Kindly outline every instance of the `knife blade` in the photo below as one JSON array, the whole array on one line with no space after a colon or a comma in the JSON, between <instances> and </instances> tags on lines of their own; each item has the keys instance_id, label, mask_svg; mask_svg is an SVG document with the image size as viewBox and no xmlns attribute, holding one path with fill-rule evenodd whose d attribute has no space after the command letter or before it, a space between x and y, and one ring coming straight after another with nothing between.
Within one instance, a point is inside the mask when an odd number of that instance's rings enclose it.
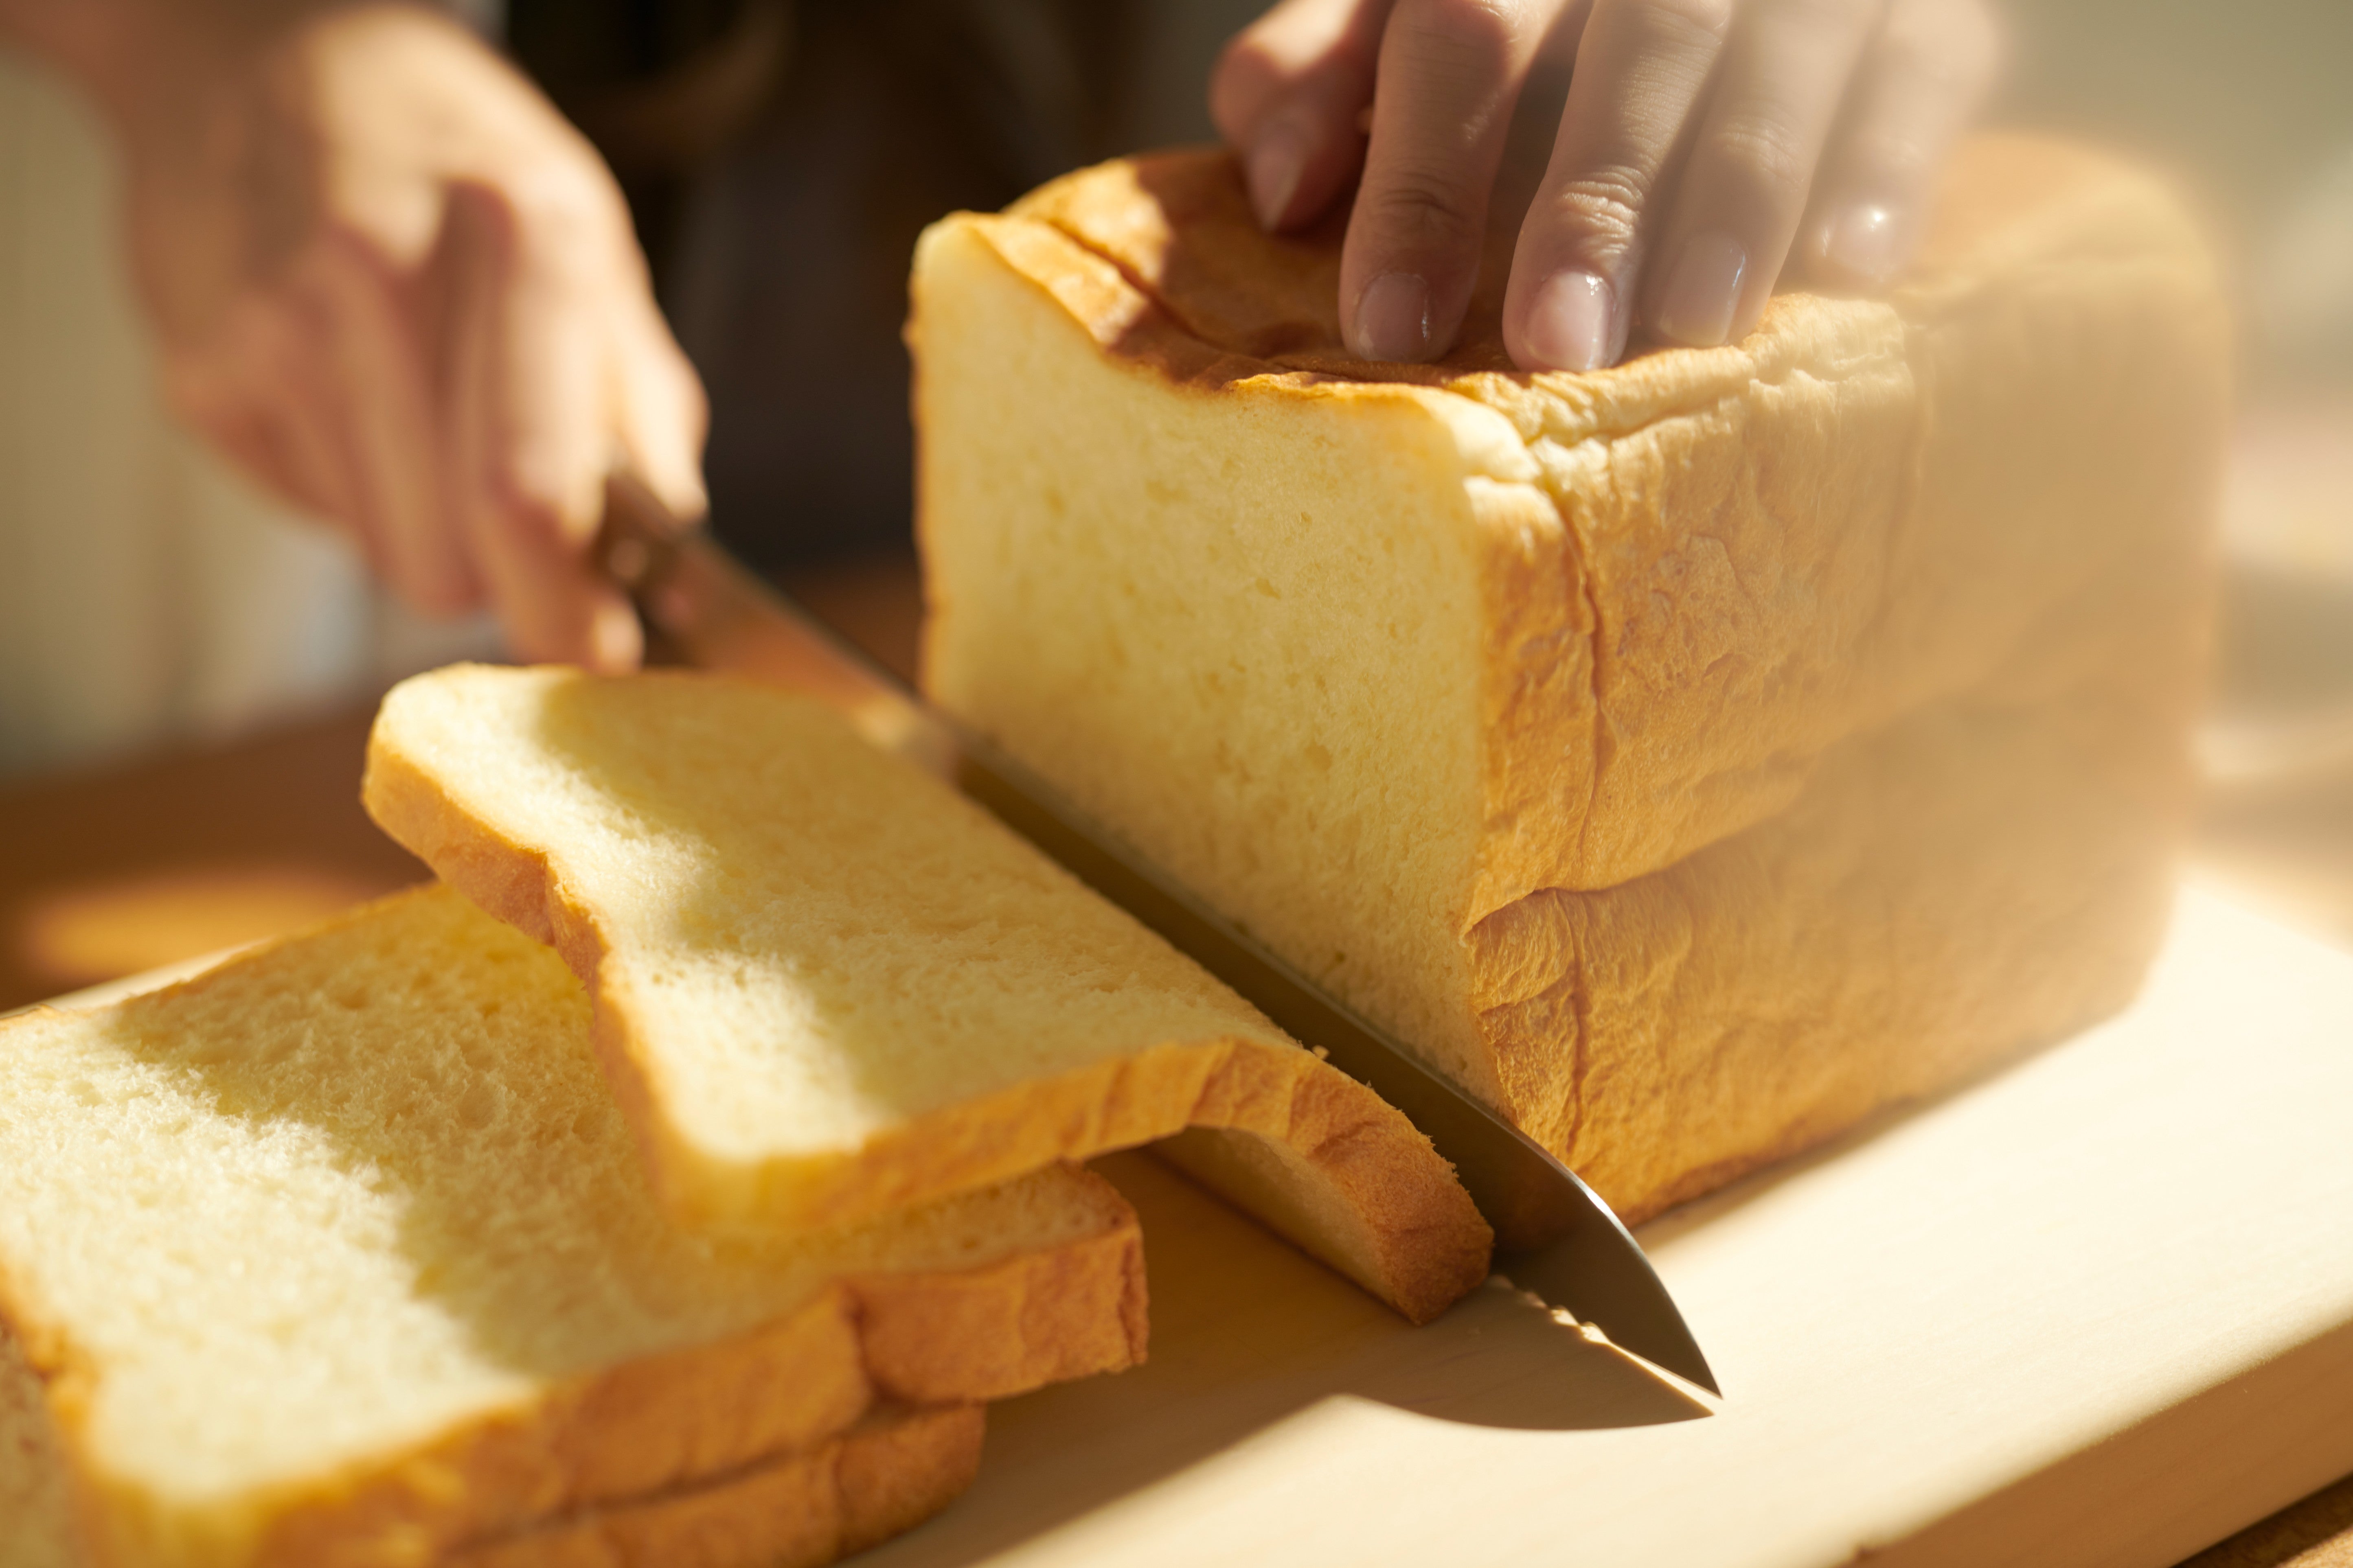
<instances>
[{"instance_id":1,"label":"knife blade","mask_svg":"<svg viewBox=\"0 0 2353 1568\"><path fill-rule=\"evenodd\" d=\"M1716 1394L1721 1392L1703 1352L1641 1248L1604 1202L1559 1160L1207 905L1021 764L930 706L731 556L704 529L680 526L640 484L622 474L609 481L596 563L635 600L651 635L684 661L807 691L843 713L868 740L940 775L1252 1003L1277 1025L1401 1110L1449 1162L1497 1236L1495 1272L1603 1334L1613 1345Z\"/></svg>"}]
</instances>

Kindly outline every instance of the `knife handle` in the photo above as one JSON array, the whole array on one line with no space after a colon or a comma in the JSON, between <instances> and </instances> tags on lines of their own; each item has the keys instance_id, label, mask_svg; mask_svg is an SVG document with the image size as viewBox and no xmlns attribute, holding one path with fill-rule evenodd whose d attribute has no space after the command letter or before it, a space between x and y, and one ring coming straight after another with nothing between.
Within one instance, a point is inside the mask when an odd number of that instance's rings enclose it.
<instances>
[{"instance_id":1,"label":"knife handle","mask_svg":"<svg viewBox=\"0 0 2353 1568\"><path fill-rule=\"evenodd\" d=\"M638 601L675 566L682 538L696 526L679 520L643 482L627 471L617 468L607 476L600 527L589 551L590 563L606 578Z\"/></svg>"}]
</instances>

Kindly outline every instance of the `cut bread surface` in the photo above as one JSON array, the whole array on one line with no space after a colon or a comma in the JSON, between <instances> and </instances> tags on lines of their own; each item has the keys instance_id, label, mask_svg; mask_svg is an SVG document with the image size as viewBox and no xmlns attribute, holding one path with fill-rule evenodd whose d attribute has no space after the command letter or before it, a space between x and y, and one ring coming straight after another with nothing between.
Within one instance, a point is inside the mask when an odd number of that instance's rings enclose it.
<instances>
[{"instance_id":1,"label":"cut bread surface","mask_svg":"<svg viewBox=\"0 0 2353 1568\"><path fill-rule=\"evenodd\" d=\"M482 906L555 946L591 988L602 1058L639 1133L655 1182L674 1211L698 1226L832 1222L1205 1125L1294 1150L1293 1176L1316 1193L1268 1221L1415 1319L1428 1318L1483 1277L1488 1231L1444 1163L1400 1113L1294 1044L1206 973L937 780L867 745L813 700L722 678L668 673L601 680L567 670L457 667L405 683L387 697L371 741L365 802L379 824ZM1305 1229L1296 1220L1318 1213L1345 1214L1348 1223Z\"/></svg>"},{"instance_id":2,"label":"cut bread surface","mask_svg":"<svg viewBox=\"0 0 2353 1568\"><path fill-rule=\"evenodd\" d=\"M912 312L928 694L1189 888L1470 1089L1588 1167L1608 1135L1620 1196L1640 1207L1803 1145L1921 1079L1883 1057L1926 1012L1882 1005L1921 971L1834 933L1762 935L1776 918L1747 891L1717 893L1685 870L1801 830L1834 862L1916 864L1900 812L1823 813L1850 751L1924 713L2113 698L2142 717L2118 752L2176 782L2203 622L2203 576L2223 426L2227 328L2209 253L2162 184L2095 153L2043 140L1985 136L1957 155L1916 268L1880 300L1781 293L1748 339L1714 350L1651 350L1594 375L1517 374L1503 352L1499 313L1513 235L1499 228L1458 347L1436 365L1368 364L1346 353L1335 313L1341 219L1295 236L1265 235L1229 155L1187 152L1124 159L1051 182L1003 215L955 215L919 244ZM2067 998L2030 971L2030 944L1949 947L1967 976L1928 985L1938 1046L1916 1058L1946 1075L2083 1019L2083 996L2120 997L2114 955L2154 939L2138 893L2085 905L2071 930L2105 980ZM1479 934L1592 910L1542 1024ZM2067 859L2011 859L2000 823L1978 815L2028 908L2053 907ZM2170 819L2136 811L2138 890L2169 849ZM1884 919L1895 889L1860 873L1853 916L1818 898L1820 919ZM1958 997L2018 996L2001 1028L1971 1034ZM1948 767L1958 812L1991 764L1960 752ZM1716 952L1689 957L1674 943L1711 921ZM1810 1016L1783 1005L1795 990L1833 1009ZM1902 896L1933 908L1926 872Z\"/></svg>"},{"instance_id":3,"label":"cut bread surface","mask_svg":"<svg viewBox=\"0 0 2353 1568\"><path fill-rule=\"evenodd\" d=\"M832 1440L882 1396L926 1406L972 1403L1140 1359L1145 1320L1140 1247L1132 1211L1099 1179L1062 1167L834 1233L713 1240L678 1230L654 1204L591 1049L586 997L555 956L441 887L400 896L164 991L86 1013L39 1012L0 1025L0 1318L45 1391L46 1412L100 1562L186 1563L405 1562L570 1512L690 1485ZM29 1451L22 1376L0 1381L0 1458ZM12 1467L5 1487L54 1486Z\"/></svg>"}]
</instances>

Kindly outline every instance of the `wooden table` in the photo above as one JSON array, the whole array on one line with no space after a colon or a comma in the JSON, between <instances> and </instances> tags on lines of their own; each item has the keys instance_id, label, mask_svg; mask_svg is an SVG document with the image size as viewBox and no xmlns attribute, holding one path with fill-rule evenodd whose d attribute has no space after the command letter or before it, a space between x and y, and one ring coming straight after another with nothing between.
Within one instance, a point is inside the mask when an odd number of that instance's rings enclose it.
<instances>
[{"instance_id":1,"label":"wooden table","mask_svg":"<svg viewBox=\"0 0 2353 1568\"><path fill-rule=\"evenodd\" d=\"M180 752L78 778L47 781L0 794L0 1009L270 934L422 878L423 868L374 831L355 805L365 713L340 713L218 749ZM2312 930L2353 947L2353 777L2216 811L2209 826L2204 856L2239 891ZM2345 1480L2191 1559L2200 1568L2353 1568L2353 1479ZM808 576L793 584L803 598L902 673L911 666L917 612L910 562L888 560Z\"/></svg>"}]
</instances>

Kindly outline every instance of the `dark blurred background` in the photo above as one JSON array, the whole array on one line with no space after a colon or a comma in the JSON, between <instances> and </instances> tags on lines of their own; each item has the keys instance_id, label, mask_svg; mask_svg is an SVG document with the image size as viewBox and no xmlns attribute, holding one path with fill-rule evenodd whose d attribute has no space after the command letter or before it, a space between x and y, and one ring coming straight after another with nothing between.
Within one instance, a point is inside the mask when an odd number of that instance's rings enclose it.
<instances>
[{"instance_id":1,"label":"dark blurred background","mask_svg":"<svg viewBox=\"0 0 2353 1568\"><path fill-rule=\"evenodd\" d=\"M1120 151L1208 135L1201 89L1218 45L1250 12L1238 5L1155 5L1105 0L513 0L506 24L511 50L595 140L624 180L666 311L711 389L714 416L707 461L716 528L750 561L771 571L905 544L913 507L906 360L899 341L909 257L922 226L954 208L998 208L1049 177Z\"/></svg>"}]
</instances>

